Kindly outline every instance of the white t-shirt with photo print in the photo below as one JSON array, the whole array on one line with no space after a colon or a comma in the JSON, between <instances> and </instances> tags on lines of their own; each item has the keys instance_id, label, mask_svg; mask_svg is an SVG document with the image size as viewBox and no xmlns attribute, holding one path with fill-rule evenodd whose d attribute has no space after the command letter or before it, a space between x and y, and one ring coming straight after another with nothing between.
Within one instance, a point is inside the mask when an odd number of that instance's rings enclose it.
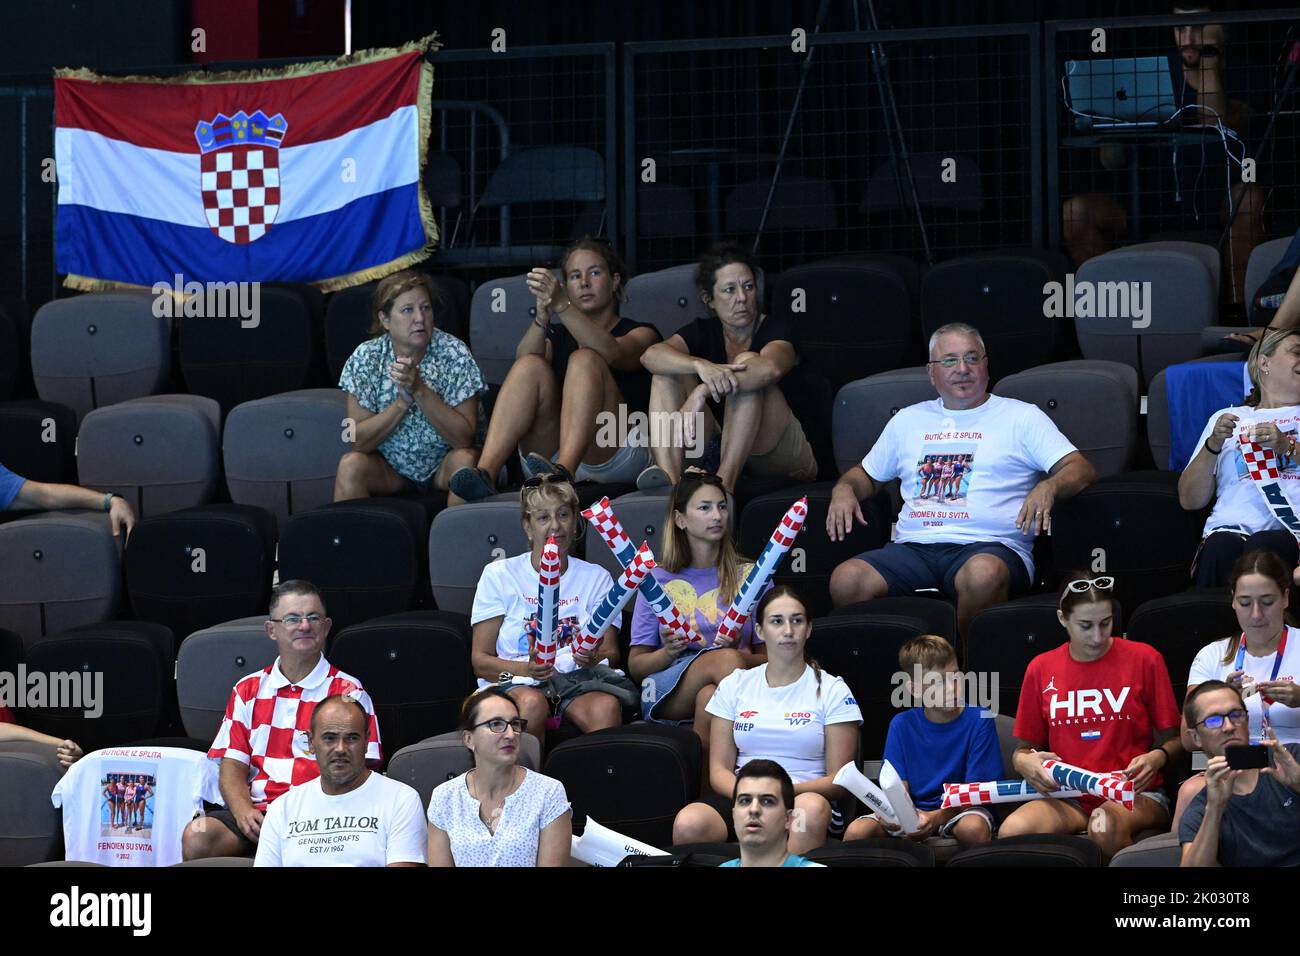
<instances>
[{"instance_id":1,"label":"white t-shirt with photo print","mask_svg":"<svg viewBox=\"0 0 1300 956\"><path fill-rule=\"evenodd\" d=\"M860 464L877 483L900 478L903 506L898 518L896 540L901 543L1000 543L1019 553L1032 577L1032 537L1019 532L1014 524L1026 496L1058 462L1077 449L1036 405L991 394L982 405L966 410L947 409L940 398L907 406L894 415Z\"/></svg>"},{"instance_id":2,"label":"white t-shirt with photo print","mask_svg":"<svg viewBox=\"0 0 1300 956\"><path fill-rule=\"evenodd\" d=\"M508 661L523 661L529 658L530 634L535 638L537 623L538 572L532 565L530 552L493 562L485 566L476 589L471 616L471 625L500 616L504 618L497 636L496 656ZM576 668L572 652L572 641L614 583L610 573L600 566L571 557L560 579L557 617L560 633L554 670L558 673L568 673ZM621 617L617 616L609 623L616 628L621 624ZM487 686L492 682L480 680L479 687Z\"/></svg>"},{"instance_id":3,"label":"white t-shirt with photo print","mask_svg":"<svg viewBox=\"0 0 1300 956\"><path fill-rule=\"evenodd\" d=\"M1284 530L1283 526L1272 513L1247 471L1241 448L1241 440L1251 426L1272 421L1284 432L1294 433L1300 430L1300 406L1259 409L1248 406L1236 406L1218 410L1210 416L1198 441L1194 454L1200 452L1219 418L1226 413L1238 416L1235 434L1224 441L1222 450L1215 460L1216 495L1214 505L1204 529L1206 535L1216 530L1238 530L1247 534L1268 530ZM1280 475L1284 492L1292 502L1300 503L1300 463L1291 459L1279 459L1282 467Z\"/></svg>"},{"instance_id":4,"label":"white t-shirt with photo print","mask_svg":"<svg viewBox=\"0 0 1300 956\"><path fill-rule=\"evenodd\" d=\"M798 681L781 687L769 687L766 676L767 663L751 669L734 671L720 682L706 709L711 715L732 722L737 752L737 770L753 759L771 759L784 767L796 784L825 776L825 727L831 724L863 721L860 710L844 679L822 672L819 689L815 670L808 665Z\"/></svg>"},{"instance_id":5,"label":"white t-shirt with photo print","mask_svg":"<svg viewBox=\"0 0 1300 956\"><path fill-rule=\"evenodd\" d=\"M427 833L421 796L411 786L372 771L362 785L347 793L333 796L323 793L320 777L295 787L271 804L263 821L254 866L267 867L355 866L360 867L381 867L396 863L427 863Z\"/></svg>"}]
</instances>

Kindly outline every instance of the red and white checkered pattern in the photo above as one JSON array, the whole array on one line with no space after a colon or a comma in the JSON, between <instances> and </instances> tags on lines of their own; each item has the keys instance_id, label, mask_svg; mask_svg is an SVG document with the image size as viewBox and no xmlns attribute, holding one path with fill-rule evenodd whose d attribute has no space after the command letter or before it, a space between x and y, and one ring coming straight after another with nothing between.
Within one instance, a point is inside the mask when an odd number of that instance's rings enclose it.
<instances>
[{"instance_id":1,"label":"red and white checkered pattern","mask_svg":"<svg viewBox=\"0 0 1300 956\"><path fill-rule=\"evenodd\" d=\"M232 690L224 719L208 755L213 759L230 758L249 765L250 796L255 806L262 810L291 787L304 784L320 776L317 762L307 751L311 716L316 705L330 696L346 694L356 698L369 715L366 763L377 765L383 757L373 703L357 679L332 666L322 657L313 671L300 684L290 684L278 668L279 662L240 680Z\"/></svg>"},{"instance_id":2,"label":"red and white checkered pattern","mask_svg":"<svg viewBox=\"0 0 1300 956\"><path fill-rule=\"evenodd\" d=\"M990 804L995 803L996 782L944 784L944 795L941 806L942 809Z\"/></svg>"},{"instance_id":3,"label":"red and white checkered pattern","mask_svg":"<svg viewBox=\"0 0 1300 956\"><path fill-rule=\"evenodd\" d=\"M631 563L626 566L619 580L619 586L635 591L657 565L647 542L643 542L634 557Z\"/></svg>"},{"instance_id":4,"label":"red and white checkered pattern","mask_svg":"<svg viewBox=\"0 0 1300 956\"><path fill-rule=\"evenodd\" d=\"M1280 477L1280 470L1276 454L1273 450L1253 441L1247 440L1244 431L1240 441L1240 448L1250 477L1257 482L1266 479L1276 479Z\"/></svg>"},{"instance_id":5,"label":"red and white checkered pattern","mask_svg":"<svg viewBox=\"0 0 1300 956\"><path fill-rule=\"evenodd\" d=\"M734 643L738 640L749 617L749 613L739 613L733 604L723 615L718 627L715 642L725 641L729 643Z\"/></svg>"},{"instance_id":6,"label":"red and white checkered pattern","mask_svg":"<svg viewBox=\"0 0 1300 956\"><path fill-rule=\"evenodd\" d=\"M277 147L246 144L217 150L201 155L201 192L207 221L211 229L219 238L234 244L247 244L265 235L276 218L281 202Z\"/></svg>"},{"instance_id":7,"label":"red and white checkered pattern","mask_svg":"<svg viewBox=\"0 0 1300 956\"><path fill-rule=\"evenodd\" d=\"M1130 810L1134 808L1135 793L1133 780L1121 775L1107 775L1100 778L1098 785L1098 795L1106 799L1120 804Z\"/></svg>"},{"instance_id":8,"label":"red and white checkered pattern","mask_svg":"<svg viewBox=\"0 0 1300 956\"><path fill-rule=\"evenodd\" d=\"M610 504L608 497L604 497L581 513L602 537L615 554L631 545L631 540L622 527Z\"/></svg>"}]
</instances>

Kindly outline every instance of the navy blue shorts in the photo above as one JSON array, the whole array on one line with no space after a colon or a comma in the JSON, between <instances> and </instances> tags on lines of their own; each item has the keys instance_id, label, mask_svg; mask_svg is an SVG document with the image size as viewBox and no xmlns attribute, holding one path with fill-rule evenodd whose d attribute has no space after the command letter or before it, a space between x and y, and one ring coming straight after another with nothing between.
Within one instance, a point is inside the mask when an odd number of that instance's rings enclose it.
<instances>
[{"instance_id":1,"label":"navy blue shorts","mask_svg":"<svg viewBox=\"0 0 1300 956\"><path fill-rule=\"evenodd\" d=\"M1000 559L1008 567L1010 574L1009 597L1013 598L1028 591L1031 585L1028 569L1020 556L1007 546L997 543L894 543L856 556L877 571L888 584L890 595L908 594L921 589L937 588L952 599L956 597L954 581L959 570L972 557L979 554L990 554Z\"/></svg>"}]
</instances>

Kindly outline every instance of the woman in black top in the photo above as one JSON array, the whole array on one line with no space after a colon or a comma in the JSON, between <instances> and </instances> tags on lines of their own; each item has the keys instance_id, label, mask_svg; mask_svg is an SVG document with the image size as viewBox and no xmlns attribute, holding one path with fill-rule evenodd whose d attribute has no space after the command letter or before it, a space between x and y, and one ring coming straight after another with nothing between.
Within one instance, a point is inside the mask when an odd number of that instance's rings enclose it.
<instances>
[{"instance_id":1,"label":"woman in black top","mask_svg":"<svg viewBox=\"0 0 1300 956\"><path fill-rule=\"evenodd\" d=\"M707 470L714 470L731 492L743 468L756 475L785 475L797 481L814 481L817 471L815 457L800 424L791 411L785 392L794 385L790 375L799 362L791 322L762 315L754 262L741 248L724 244L702 255L695 279L702 300L715 317L689 322L665 342L648 347L640 361L653 375L650 397L651 418L680 411L686 439L681 443L660 442L652 447L657 464L643 472L636 483L643 490L677 483L683 470L684 444ZM716 464L700 452L721 432ZM717 411L726 416L720 427Z\"/></svg>"},{"instance_id":2,"label":"woman in black top","mask_svg":"<svg viewBox=\"0 0 1300 956\"><path fill-rule=\"evenodd\" d=\"M495 493L494 479L511 454L520 454L526 476L555 472L580 481L631 482L650 463L649 436L634 426L648 407L649 375L639 364L643 351L661 338L654 326L618 315L624 268L616 253L602 241L586 238L571 245L562 259L563 287L550 269L539 267L529 271L526 282L536 301L536 317L516 348L516 359L502 386L489 425L477 468L461 468L450 480L451 489L465 500L478 500Z\"/></svg>"}]
</instances>

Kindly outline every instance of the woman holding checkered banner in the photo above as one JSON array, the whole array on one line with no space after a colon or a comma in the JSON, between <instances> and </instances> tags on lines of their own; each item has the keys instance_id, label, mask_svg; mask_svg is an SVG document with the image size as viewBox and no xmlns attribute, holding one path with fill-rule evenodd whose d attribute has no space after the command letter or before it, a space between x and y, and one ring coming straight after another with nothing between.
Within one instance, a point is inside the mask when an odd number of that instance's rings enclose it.
<instances>
[{"instance_id":1,"label":"woman holding checkered banner","mask_svg":"<svg viewBox=\"0 0 1300 956\"><path fill-rule=\"evenodd\" d=\"M1182 750L1177 734L1181 717L1162 655L1149 645L1112 636L1114 579L1108 576L1092 577L1080 574L1064 586L1057 615L1068 636L1066 644L1033 658L1025 673L1014 729L1018 744L1012 766L1037 791L1050 797L1068 776L1048 772L1053 763L1097 775L1101 791L1122 791L1123 803L1086 792L1076 798L1039 799L1027 802L1010 815L999 828L999 837L1033 833L1068 834L1083 831L1100 847L1105 863L1144 830L1169 828L1169 800L1160 789L1165 769Z\"/></svg>"},{"instance_id":2,"label":"woman holding checkered banner","mask_svg":"<svg viewBox=\"0 0 1300 956\"><path fill-rule=\"evenodd\" d=\"M1213 413L1199 439L1198 450L1179 479L1180 502L1186 510L1199 510L1214 502L1193 570L1197 587L1226 587L1234 563L1247 551L1264 550L1278 555L1293 570L1300 559L1300 525L1292 502L1300 499L1300 468L1297 463L1297 431L1300 427L1300 327L1267 331L1249 354L1248 370L1254 388L1241 404Z\"/></svg>"}]
</instances>

